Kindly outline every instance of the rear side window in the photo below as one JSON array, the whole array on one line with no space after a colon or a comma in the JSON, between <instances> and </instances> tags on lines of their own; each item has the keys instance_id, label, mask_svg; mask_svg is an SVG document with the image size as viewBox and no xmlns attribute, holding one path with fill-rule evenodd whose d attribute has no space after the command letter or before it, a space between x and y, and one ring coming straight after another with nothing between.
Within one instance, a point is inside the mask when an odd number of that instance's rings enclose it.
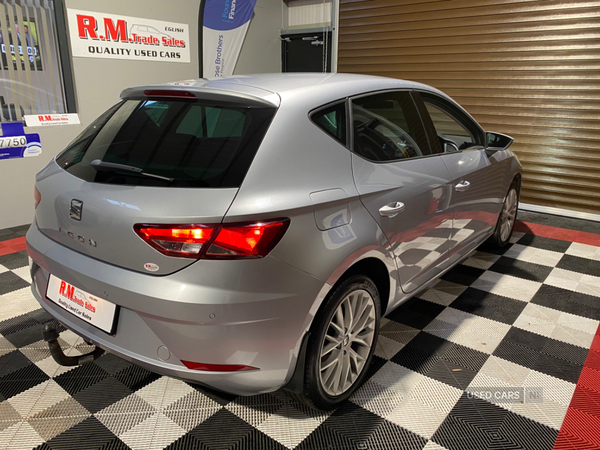
<instances>
[{"instance_id":1,"label":"rear side window","mask_svg":"<svg viewBox=\"0 0 600 450\"><path fill-rule=\"evenodd\" d=\"M336 104L319 110L311 114L310 118L316 125L343 145L346 145L346 111L345 102L341 102Z\"/></svg>"},{"instance_id":2,"label":"rear side window","mask_svg":"<svg viewBox=\"0 0 600 450\"><path fill-rule=\"evenodd\" d=\"M150 100L126 100L109 110L79 136L57 159L57 163L71 174L87 181L112 184L159 186L172 187L239 187L242 182L275 113L275 108L259 108L240 106L223 106L201 102ZM95 160L142 169L140 173L119 169L97 170L91 163Z\"/></svg>"}]
</instances>

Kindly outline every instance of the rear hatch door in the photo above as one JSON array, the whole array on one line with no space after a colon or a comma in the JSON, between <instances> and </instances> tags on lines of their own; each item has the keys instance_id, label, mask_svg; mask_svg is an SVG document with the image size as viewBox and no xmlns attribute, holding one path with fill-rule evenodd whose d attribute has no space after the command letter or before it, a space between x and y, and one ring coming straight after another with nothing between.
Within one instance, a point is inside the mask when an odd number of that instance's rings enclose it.
<instances>
[{"instance_id":1,"label":"rear hatch door","mask_svg":"<svg viewBox=\"0 0 600 450\"><path fill-rule=\"evenodd\" d=\"M127 99L109 110L89 127L38 175L36 185L41 194L41 201L36 210L36 223L42 232L66 247L113 265L141 272L163 275L182 269L196 260L164 255L145 242L133 229L136 224L166 225L219 224L233 201L276 110L275 106L250 101L245 97L227 96L227 102L221 102L214 95L207 99L196 93L194 98L179 98L163 93L163 97Z\"/></svg>"}]
</instances>

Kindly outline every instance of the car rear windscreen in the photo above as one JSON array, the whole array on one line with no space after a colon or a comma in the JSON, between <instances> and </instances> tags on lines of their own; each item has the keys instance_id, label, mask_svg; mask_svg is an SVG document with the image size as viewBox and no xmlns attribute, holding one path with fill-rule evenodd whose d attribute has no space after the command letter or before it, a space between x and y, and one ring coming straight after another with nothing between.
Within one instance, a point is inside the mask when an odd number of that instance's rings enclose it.
<instances>
[{"instance_id":1,"label":"car rear windscreen","mask_svg":"<svg viewBox=\"0 0 600 450\"><path fill-rule=\"evenodd\" d=\"M111 108L79 135L55 160L64 170L85 181L113 184L174 187L215 188L236 187L240 186L275 113L276 108L221 105L201 101L143 100L125 100ZM133 167L140 172L122 170L107 163Z\"/></svg>"}]
</instances>

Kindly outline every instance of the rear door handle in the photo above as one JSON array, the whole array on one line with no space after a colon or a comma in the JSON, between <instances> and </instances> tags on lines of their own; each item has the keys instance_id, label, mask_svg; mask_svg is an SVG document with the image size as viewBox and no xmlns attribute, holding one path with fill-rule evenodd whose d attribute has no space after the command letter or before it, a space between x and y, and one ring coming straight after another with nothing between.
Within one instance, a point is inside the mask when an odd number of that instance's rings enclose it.
<instances>
[{"instance_id":1,"label":"rear door handle","mask_svg":"<svg viewBox=\"0 0 600 450\"><path fill-rule=\"evenodd\" d=\"M455 190L459 192L462 192L467 190L470 186L470 182L465 180L466 181L461 181L461 182L455 185Z\"/></svg>"},{"instance_id":2,"label":"rear door handle","mask_svg":"<svg viewBox=\"0 0 600 450\"><path fill-rule=\"evenodd\" d=\"M399 213L405 211L405 205L401 202L392 202L380 208L379 212L382 217L387 217L391 218L395 216Z\"/></svg>"}]
</instances>

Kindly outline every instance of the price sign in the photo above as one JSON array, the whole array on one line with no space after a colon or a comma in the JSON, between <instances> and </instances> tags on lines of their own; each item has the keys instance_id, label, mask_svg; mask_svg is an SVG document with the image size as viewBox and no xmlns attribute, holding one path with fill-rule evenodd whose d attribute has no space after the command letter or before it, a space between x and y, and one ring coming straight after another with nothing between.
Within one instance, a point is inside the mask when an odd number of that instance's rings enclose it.
<instances>
[{"instance_id":1,"label":"price sign","mask_svg":"<svg viewBox=\"0 0 600 450\"><path fill-rule=\"evenodd\" d=\"M41 155L42 151L39 135L35 133L26 134L22 123L18 122L1 123L2 136L0 136L0 160L5 159L28 157Z\"/></svg>"}]
</instances>

